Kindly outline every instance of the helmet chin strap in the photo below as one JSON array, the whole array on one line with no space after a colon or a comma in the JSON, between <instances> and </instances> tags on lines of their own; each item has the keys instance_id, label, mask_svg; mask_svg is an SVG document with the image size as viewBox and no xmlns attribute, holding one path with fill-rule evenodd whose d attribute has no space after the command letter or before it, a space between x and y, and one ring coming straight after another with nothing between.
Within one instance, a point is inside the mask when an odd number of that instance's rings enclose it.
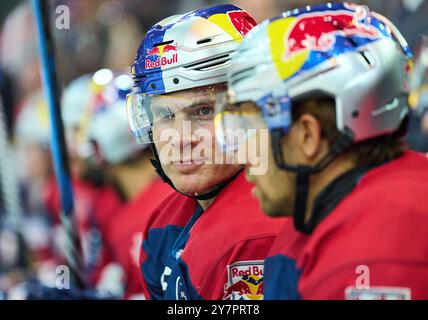
<instances>
[{"instance_id":1,"label":"helmet chin strap","mask_svg":"<svg viewBox=\"0 0 428 320\"><path fill-rule=\"evenodd\" d=\"M354 135L351 130L345 128L340 137L331 148L328 154L324 157L314 166L294 166L285 164L281 147L281 140L284 134L282 129L275 129L271 131L273 152L276 164L280 169L290 171L297 174L296 181L296 195L294 201L294 223L295 229L306 234L310 234L305 222L305 217L307 206L307 201L309 190L309 183L310 175L317 174L323 170L334 160L336 156L340 154L351 145L354 139Z\"/></svg>"},{"instance_id":2,"label":"helmet chin strap","mask_svg":"<svg viewBox=\"0 0 428 320\"><path fill-rule=\"evenodd\" d=\"M170 185L174 190L183 195L197 200L207 200L212 198L218 195L224 187L228 185L232 181L241 173L243 169L241 169L235 174L231 177L218 185L212 190L206 193L195 195L187 194L180 191L176 188L171 180L165 173L160 163L159 156L156 148L153 142L150 145L153 155L156 159L150 159L151 163L162 180Z\"/></svg>"}]
</instances>

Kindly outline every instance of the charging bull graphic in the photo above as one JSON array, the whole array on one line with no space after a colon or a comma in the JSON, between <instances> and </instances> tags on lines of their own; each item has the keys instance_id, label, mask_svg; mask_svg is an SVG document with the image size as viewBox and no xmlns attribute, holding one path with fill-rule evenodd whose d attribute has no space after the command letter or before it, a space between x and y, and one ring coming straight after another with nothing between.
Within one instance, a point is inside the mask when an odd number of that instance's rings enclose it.
<instances>
[{"instance_id":1,"label":"charging bull graphic","mask_svg":"<svg viewBox=\"0 0 428 320\"><path fill-rule=\"evenodd\" d=\"M368 38L375 38L379 37L379 32L375 27L365 23L369 13L366 8L361 6L355 12L349 11L342 11L332 12L328 14L324 14L312 13L298 18L284 40L288 43L288 47L284 52L284 59L287 59L301 50L326 51L330 50L335 43L336 37L340 35L344 37L358 36Z\"/></svg>"},{"instance_id":2,"label":"charging bull graphic","mask_svg":"<svg viewBox=\"0 0 428 320\"><path fill-rule=\"evenodd\" d=\"M261 300L264 296L263 292L264 288L263 283L263 261L242 261L244 262L239 262L232 265L228 266L228 283L225 284L225 289L223 299L228 300Z\"/></svg>"},{"instance_id":3,"label":"charging bull graphic","mask_svg":"<svg viewBox=\"0 0 428 320\"><path fill-rule=\"evenodd\" d=\"M322 62L329 58L328 56L323 56L322 52L327 52L334 48L336 42L344 38L351 38L360 39L354 44L349 44L349 50L353 50L359 45L356 43L368 43L376 40L380 38L379 30L370 23L372 18L367 8L363 6L353 6L347 5L351 10L344 10L344 9L319 12L313 12L301 15L297 17L291 16L286 19L281 19L271 24L268 29L269 36L272 40L270 49L280 77L284 80L288 79L295 75L300 71L304 70L306 65L312 66Z\"/></svg>"}]
</instances>

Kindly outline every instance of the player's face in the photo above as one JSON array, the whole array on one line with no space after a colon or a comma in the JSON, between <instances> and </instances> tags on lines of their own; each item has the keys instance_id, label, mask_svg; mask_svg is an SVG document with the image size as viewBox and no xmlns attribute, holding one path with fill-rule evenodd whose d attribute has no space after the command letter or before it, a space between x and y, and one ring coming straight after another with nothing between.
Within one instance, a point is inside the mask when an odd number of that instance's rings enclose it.
<instances>
[{"instance_id":1,"label":"player's face","mask_svg":"<svg viewBox=\"0 0 428 320\"><path fill-rule=\"evenodd\" d=\"M199 89L172 93L163 96L160 103L153 103L152 110L154 120L153 133L156 148L164 171L179 191L188 194L201 194L209 191L238 172L241 166L229 164L225 164L225 156L216 145L214 121L214 111L216 88L210 87L207 92L203 92ZM171 133L170 138L164 138Z\"/></svg>"},{"instance_id":2,"label":"player's face","mask_svg":"<svg viewBox=\"0 0 428 320\"><path fill-rule=\"evenodd\" d=\"M270 137L269 138L268 158L260 157L261 161L268 161L262 166L267 168L266 174L262 175L250 175L251 165L247 165L246 169L247 175L247 179L256 185L252 191L253 195L258 199L264 212L268 215L273 217L282 216L290 216L293 214L295 193L295 174L278 168L275 162ZM301 162L300 155L296 150L298 150L296 143L297 139L293 139L295 132L294 126L292 126L289 133L282 138L282 146L284 161L289 164L296 164ZM260 139L260 134L254 138ZM259 145L260 141L255 144L250 145Z\"/></svg>"}]
</instances>

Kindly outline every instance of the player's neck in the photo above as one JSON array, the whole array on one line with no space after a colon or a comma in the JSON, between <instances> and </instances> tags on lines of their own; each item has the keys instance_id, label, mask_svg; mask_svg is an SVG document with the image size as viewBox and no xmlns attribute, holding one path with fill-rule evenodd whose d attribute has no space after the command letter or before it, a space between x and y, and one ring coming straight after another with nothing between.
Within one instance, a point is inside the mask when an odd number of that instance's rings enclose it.
<instances>
[{"instance_id":1,"label":"player's neck","mask_svg":"<svg viewBox=\"0 0 428 320\"><path fill-rule=\"evenodd\" d=\"M310 185L307 202L307 207L305 217L306 222L311 219L313 212L313 207L315 200L320 193L338 177L355 168L356 165L354 160L348 156L343 155L334 160L331 164L320 173L311 177L310 180Z\"/></svg>"},{"instance_id":2,"label":"player's neck","mask_svg":"<svg viewBox=\"0 0 428 320\"><path fill-rule=\"evenodd\" d=\"M206 200L198 200L199 205L203 208L203 209L205 212L207 208L208 210L208 208L214 201L216 197L213 197L213 198Z\"/></svg>"}]
</instances>

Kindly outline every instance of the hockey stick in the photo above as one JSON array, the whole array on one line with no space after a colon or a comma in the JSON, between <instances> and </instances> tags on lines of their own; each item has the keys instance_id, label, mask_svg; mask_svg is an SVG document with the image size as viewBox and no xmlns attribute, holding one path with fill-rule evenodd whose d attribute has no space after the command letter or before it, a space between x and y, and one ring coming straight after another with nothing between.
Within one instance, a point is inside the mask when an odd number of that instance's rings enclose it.
<instances>
[{"instance_id":1,"label":"hockey stick","mask_svg":"<svg viewBox=\"0 0 428 320\"><path fill-rule=\"evenodd\" d=\"M55 174L59 190L62 210L61 215L62 224L65 230L67 238L67 243L66 256L71 270L70 274L74 283L81 289L87 288L86 281L83 274L84 267L81 243L79 241L77 225L74 215L73 197L71 181L66 144L60 106L60 90L56 71L54 41L50 27L50 23L49 0L32 0L36 21L38 31L39 49L41 64L41 69L44 91L49 108L51 135L51 148Z\"/></svg>"}]
</instances>

